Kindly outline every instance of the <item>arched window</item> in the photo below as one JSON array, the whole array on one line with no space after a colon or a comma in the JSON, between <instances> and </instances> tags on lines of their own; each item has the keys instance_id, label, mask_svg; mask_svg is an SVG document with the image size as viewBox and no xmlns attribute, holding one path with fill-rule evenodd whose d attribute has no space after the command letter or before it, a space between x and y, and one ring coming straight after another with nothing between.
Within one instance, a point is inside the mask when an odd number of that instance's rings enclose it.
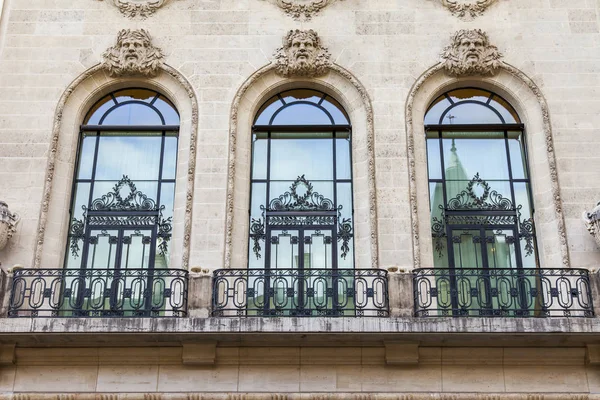
<instances>
[{"instance_id":1,"label":"arched window","mask_svg":"<svg viewBox=\"0 0 600 400\"><path fill-rule=\"evenodd\" d=\"M258 112L253 128L249 249L249 269L304 271L350 269L354 268L352 175L351 158L351 128L347 114L336 100L316 90L301 89L283 92L269 99ZM306 299L295 299L296 309L310 309L312 303ZM302 287L297 292L304 292Z\"/></svg>"},{"instance_id":2,"label":"arched window","mask_svg":"<svg viewBox=\"0 0 600 400\"><path fill-rule=\"evenodd\" d=\"M465 88L445 93L433 102L425 116L432 230L435 268L448 268L452 271L465 270L487 270L537 268L538 262L533 216L534 216L523 125L513 107L498 95L481 89ZM454 293L453 308L504 308L509 309L528 308L529 299L509 299L504 303L494 295L493 281L473 278L469 291L459 287L447 292ZM448 284L460 286L460 280L451 280ZM481 272L473 272L473 277Z\"/></svg>"},{"instance_id":3,"label":"arched window","mask_svg":"<svg viewBox=\"0 0 600 400\"><path fill-rule=\"evenodd\" d=\"M101 293L80 297L77 304L71 301L70 307L98 311L98 315L119 314L118 310L133 309L139 314L159 310L164 299L145 299L144 288L157 283L140 277L151 279L153 271L168 268L175 186L179 120L179 116L173 104L161 94L148 89L127 89L110 93L95 104L85 117L81 130L71 204L69 238L64 267L112 277L126 276L125 271L138 270L137 278L125 279L122 283L127 287L119 298L107 297ZM91 282L86 282L92 292L96 291L93 279L110 290L114 282L95 278L90 275ZM132 304L123 306L124 298Z\"/></svg>"}]
</instances>

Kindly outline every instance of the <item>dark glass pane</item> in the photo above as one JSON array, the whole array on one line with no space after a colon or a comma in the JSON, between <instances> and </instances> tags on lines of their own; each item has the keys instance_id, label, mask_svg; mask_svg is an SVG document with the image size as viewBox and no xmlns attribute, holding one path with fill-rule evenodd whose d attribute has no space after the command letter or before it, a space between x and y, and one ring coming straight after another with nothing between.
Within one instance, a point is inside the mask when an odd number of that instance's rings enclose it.
<instances>
[{"instance_id":1,"label":"dark glass pane","mask_svg":"<svg viewBox=\"0 0 600 400\"><path fill-rule=\"evenodd\" d=\"M278 139L271 141L271 164L270 166L271 180L294 180L298 177L304 175L309 181L316 180L329 180L333 179L333 139Z\"/></svg>"},{"instance_id":2,"label":"dark glass pane","mask_svg":"<svg viewBox=\"0 0 600 400\"><path fill-rule=\"evenodd\" d=\"M527 171L527 166L524 148L524 144L522 142L522 136L520 135L516 138L511 139L510 136L515 136L509 133L509 137L508 141L511 161L512 174L514 179L523 179L528 178Z\"/></svg>"},{"instance_id":3,"label":"dark glass pane","mask_svg":"<svg viewBox=\"0 0 600 400\"><path fill-rule=\"evenodd\" d=\"M158 113L153 109L147 105L138 103L128 103L119 106L119 107L111 111L101 123L103 125L164 125Z\"/></svg>"},{"instance_id":4,"label":"dark glass pane","mask_svg":"<svg viewBox=\"0 0 600 400\"><path fill-rule=\"evenodd\" d=\"M162 179L175 179L176 175L177 157L178 138L174 136L166 136L165 139L164 153L163 166Z\"/></svg>"},{"instance_id":5,"label":"dark glass pane","mask_svg":"<svg viewBox=\"0 0 600 400\"><path fill-rule=\"evenodd\" d=\"M131 180L157 180L158 176L160 159L161 145L162 138L158 136L153 137L135 136L101 136L98 151L98 158L96 170L96 180L119 180L126 174Z\"/></svg>"},{"instance_id":6,"label":"dark glass pane","mask_svg":"<svg viewBox=\"0 0 600 400\"><path fill-rule=\"evenodd\" d=\"M161 187L161 191L160 204L165 207L162 213L164 220L168 219L169 217L173 217L174 202L175 188L175 183L162 183Z\"/></svg>"},{"instance_id":7,"label":"dark glass pane","mask_svg":"<svg viewBox=\"0 0 600 400\"><path fill-rule=\"evenodd\" d=\"M436 217L441 220L442 210L444 206L443 187L443 183L439 182L432 182L429 184L430 196L430 206L431 214L432 218Z\"/></svg>"},{"instance_id":8,"label":"dark glass pane","mask_svg":"<svg viewBox=\"0 0 600 400\"><path fill-rule=\"evenodd\" d=\"M299 104L294 104L280 111L275 117L272 123L274 125L329 125L334 123L332 121L323 110L316 106L311 104L297 103Z\"/></svg>"},{"instance_id":9,"label":"dark glass pane","mask_svg":"<svg viewBox=\"0 0 600 400\"><path fill-rule=\"evenodd\" d=\"M504 139L493 140L479 139L443 139L444 159L444 164L446 180L471 180L477 173L483 180L504 179L509 179L505 141Z\"/></svg>"},{"instance_id":10,"label":"dark glass pane","mask_svg":"<svg viewBox=\"0 0 600 400\"><path fill-rule=\"evenodd\" d=\"M267 179L267 151L268 139L255 139L253 143L252 174L253 179ZM256 135L253 136L256 138Z\"/></svg>"},{"instance_id":11,"label":"dark glass pane","mask_svg":"<svg viewBox=\"0 0 600 400\"><path fill-rule=\"evenodd\" d=\"M350 139L336 139L336 156L337 168L336 166L337 179L351 179L352 173L351 160L351 156L350 154L351 150Z\"/></svg>"},{"instance_id":12,"label":"dark glass pane","mask_svg":"<svg viewBox=\"0 0 600 400\"><path fill-rule=\"evenodd\" d=\"M179 125L180 119L175 107L171 102L164 98L160 96L153 104L159 111L162 115L165 120L165 125Z\"/></svg>"},{"instance_id":13,"label":"dark glass pane","mask_svg":"<svg viewBox=\"0 0 600 400\"><path fill-rule=\"evenodd\" d=\"M91 179L92 177L93 164L97 137L95 136L85 136L82 141L81 148L79 156L79 166L78 170L77 179Z\"/></svg>"},{"instance_id":14,"label":"dark glass pane","mask_svg":"<svg viewBox=\"0 0 600 400\"><path fill-rule=\"evenodd\" d=\"M520 119L517 113L513 107L507 102L502 98L496 95L494 95L490 104L493 107L502 115L505 120L505 123L521 123Z\"/></svg>"},{"instance_id":15,"label":"dark glass pane","mask_svg":"<svg viewBox=\"0 0 600 400\"><path fill-rule=\"evenodd\" d=\"M441 159L440 150L440 139L427 139L427 147L428 165L429 179L441 179L442 177Z\"/></svg>"}]
</instances>

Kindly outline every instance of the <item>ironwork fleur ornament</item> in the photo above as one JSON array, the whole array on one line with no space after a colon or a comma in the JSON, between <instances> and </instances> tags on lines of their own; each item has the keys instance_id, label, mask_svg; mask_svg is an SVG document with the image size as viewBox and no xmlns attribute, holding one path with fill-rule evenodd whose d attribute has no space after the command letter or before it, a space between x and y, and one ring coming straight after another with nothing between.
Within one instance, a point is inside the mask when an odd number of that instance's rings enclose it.
<instances>
[{"instance_id":1,"label":"ironwork fleur ornament","mask_svg":"<svg viewBox=\"0 0 600 400\"><path fill-rule=\"evenodd\" d=\"M441 56L445 71L448 75L456 77L471 76L475 75L488 76L496 75L503 63L501 54L496 46L491 45L488 37L486 33L479 29L461 30L454 34L451 44L445 48Z\"/></svg>"},{"instance_id":2,"label":"ironwork fleur ornament","mask_svg":"<svg viewBox=\"0 0 600 400\"><path fill-rule=\"evenodd\" d=\"M497 0L441 0L442 5L449 9L452 13L460 18L468 19L472 19L483 14L486 9Z\"/></svg>"},{"instance_id":3,"label":"ironwork fleur ornament","mask_svg":"<svg viewBox=\"0 0 600 400\"><path fill-rule=\"evenodd\" d=\"M146 18L153 14L157 10L171 0L106 0L115 5L119 10L123 14L130 18L138 17Z\"/></svg>"},{"instance_id":4,"label":"ironwork fleur ornament","mask_svg":"<svg viewBox=\"0 0 600 400\"><path fill-rule=\"evenodd\" d=\"M331 65L331 56L326 48L322 46L321 40L316 32L312 30L297 30L290 30L283 40L283 47L279 48L275 53L273 62L277 73L284 77L307 77L309 78L321 76L327 73Z\"/></svg>"},{"instance_id":5,"label":"ironwork fleur ornament","mask_svg":"<svg viewBox=\"0 0 600 400\"><path fill-rule=\"evenodd\" d=\"M583 212L582 218L588 231L594 238L598 246L600 247L600 201L591 212Z\"/></svg>"},{"instance_id":6,"label":"ironwork fleur ornament","mask_svg":"<svg viewBox=\"0 0 600 400\"><path fill-rule=\"evenodd\" d=\"M116 77L138 75L149 77L153 77L157 75L163 63L163 53L160 49L152 45L151 36L143 29L135 30L123 29L118 34L116 44L108 49L103 55L103 68L108 72L111 77Z\"/></svg>"},{"instance_id":7,"label":"ironwork fleur ornament","mask_svg":"<svg viewBox=\"0 0 600 400\"><path fill-rule=\"evenodd\" d=\"M16 231L16 227L20 219L19 214L13 213L8 209L8 205L4 201L0 201L0 250L4 249L7 244L9 239L13 236Z\"/></svg>"},{"instance_id":8,"label":"ironwork fleur ornament","mask_svg":"<svg viewBox=\"0 0 600 400\"><path fill-rule=\"evenodd\" d=\"M336 1L337 0L270 0L279 6L288 15L297 20L310 20L315 15L319 13L322 9Z\"/></svg>"}]
</instances>

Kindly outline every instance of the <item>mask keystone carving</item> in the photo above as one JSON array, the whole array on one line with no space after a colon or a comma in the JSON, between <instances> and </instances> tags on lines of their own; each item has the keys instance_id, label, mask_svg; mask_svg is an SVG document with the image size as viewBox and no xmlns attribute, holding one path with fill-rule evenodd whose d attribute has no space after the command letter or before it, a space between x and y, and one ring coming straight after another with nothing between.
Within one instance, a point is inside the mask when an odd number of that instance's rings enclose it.
<instances>
[{"instance_id":1,"label":"mask keystone carving","mask_svg":"<svg viewBox=\"0 0 600 400\"><path fill-rule=\"evenodd\" d=\"M138 17L146 18L153 14L157 10L162 6L170 0L107 0L118 8L120 12L130 18Z\"/></svg>"},{"instance_id":2,"label":"mask keystone carving","mask_svg":"<svg viewBox=\"0 0 600 400\"><path fill-rule=\"evenodd\" d=\"M465 0L461 2L461 0L441 0L442 4L452 12L452 14L464 19L473 19L483 14L486 9L497 0Z\"/></svg>"},{"instance_id":3,"label":"mask keystone carving","mask_svg":"<svg viewBox=\"0 0 600 400\"><path fill-rule=\"evenodd\" d=\"M492 76L496 74L503 63L502 59L503 55L499 52L497 47L490 44L489 39L486 33L479 29L473 30L459 30L452 38L452 43L445 48L441 56L443 65L447 74L451 76L458 77L478 75L483 76Z\"/></svg>"},{"instance_id":4,"label":"mask keystone carving","mask_svg":"<svg viewBox=\"0 0 600 400\"><path fill-rule=\"evenodd\" d=\"M108 49L103 55L103 68L108 72L111 77L115 77L140 75L148 77L153 77L157 75L162 65L163 55L160 49L152 45L150 36L144 29L136 30L123 29L119 32L116 44Z\"/></svg>"},{"instance_id":5,"label":"mask keystone carving","mask_svg":"<svg viewBox=\"0 0 600 400\"><path fill-rule=\"evenodd\" d=\"M321 45L321 41L317 33L312 30L305 31L301 30L291 30L283 40L283 47L279 48L275 53L273 63L275 64L276 72L283 77L306 77L310 78L314 77L321 76L327 73L331 65L330 55L327 49Z\"/></svg>"}]
</instances>

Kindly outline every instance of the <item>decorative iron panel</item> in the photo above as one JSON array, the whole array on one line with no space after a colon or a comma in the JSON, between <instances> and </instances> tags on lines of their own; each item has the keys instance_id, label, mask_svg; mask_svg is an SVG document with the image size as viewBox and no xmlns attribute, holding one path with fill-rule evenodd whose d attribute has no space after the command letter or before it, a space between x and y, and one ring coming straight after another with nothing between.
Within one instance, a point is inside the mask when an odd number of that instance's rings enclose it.
<instances>
[{"instance_id":1,"label":"decorative iron panel","mask_svg":"<svg viewBox=\"0 0 600 400\"><path fill-rule=\"evenodd\" d=\"M305 270L291 269L268 270L264 269L223 269L214 271L213 282L212 316L217 317L350 317L389 317L389 307L387 271L375 269L350 269L346 270L316 269Z\"/></svg>"},{"instance_id":2,"label":"decorative iron panel","mask_svg":"<svg viewBox=\"0 0 600 400\"><path fill-rule=\"evenodd\" d=\"M15 271L10 298L8 316L13 317L182 317L187 316L188 271L177 269L129 269L125 270L103 269L23 269Z\"/></svg>"},{"instance_id":3,"label":"decorative iron panel","mask_svg":"<svg viewBox=\"0 0 600 400\"><path fill-rule=\"evenodd\" d=\"M415 317L422 317L543 317L594 317L590 283L588 271L583 269L457 269L428 268L413 271Z\"/></svg>"}]
</instances>

